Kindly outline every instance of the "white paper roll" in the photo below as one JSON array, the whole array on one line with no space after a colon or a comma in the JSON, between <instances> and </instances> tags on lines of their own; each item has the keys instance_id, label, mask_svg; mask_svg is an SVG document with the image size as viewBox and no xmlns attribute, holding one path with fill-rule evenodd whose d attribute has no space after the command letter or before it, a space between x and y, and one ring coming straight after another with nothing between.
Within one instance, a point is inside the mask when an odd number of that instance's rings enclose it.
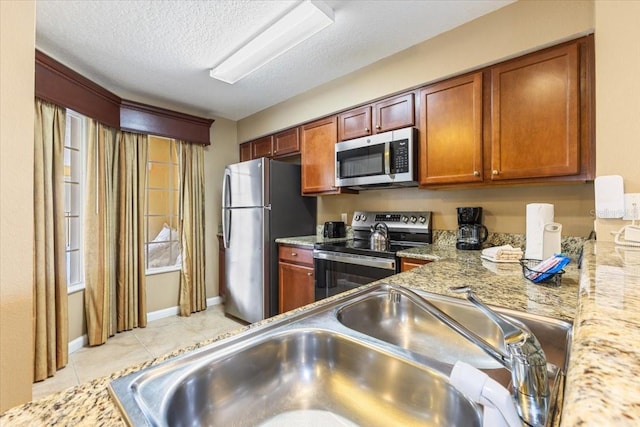
<instances>
[{"instance_id":1,"label":"white paper roll","mask_svg":"<svg viewBox=\"0 0 640 427\"><path fill-rule=\"evenodd\" d=\"M547 224L554 223L554 205L543 203L534 203L526 205L526 243L525 258L544 260L543 253L544 227Z\"/></svg>"},{"instance_id":2,"label":"white paper roll","mask_svg":"<svg viewBox=\"0 0 640 427\"><path fill-rule=\"evenodd\" d=\"M561 237L562 225L558 223L549 223L544 225L543 242L543 254L542 259L546 259L556 254L561 253Z\"/></svg>"}]
</instances>

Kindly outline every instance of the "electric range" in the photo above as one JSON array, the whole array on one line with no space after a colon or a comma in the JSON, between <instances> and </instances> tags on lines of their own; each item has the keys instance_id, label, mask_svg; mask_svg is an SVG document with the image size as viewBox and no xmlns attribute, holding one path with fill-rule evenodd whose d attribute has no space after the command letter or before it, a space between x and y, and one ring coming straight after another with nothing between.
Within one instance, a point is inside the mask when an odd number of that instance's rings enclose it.
<instances>
[{"instance_id":1,"label":"electric range","mask_svg":"<svg viewBox=\"0 0 640 427\"><path fill-rule=\"evenodd\" d=\"M432 213L427 211L404 211L382 212L355 211L352 222L353 240L316 243L314 247L315 299L318 300L390 276L399 272L399 261L395 255L398 251L432 243ZM390 244L388 250L372 250L370 244L370 237L373 230L380 223L386 225Z\"/></svg>"}]
</instances>

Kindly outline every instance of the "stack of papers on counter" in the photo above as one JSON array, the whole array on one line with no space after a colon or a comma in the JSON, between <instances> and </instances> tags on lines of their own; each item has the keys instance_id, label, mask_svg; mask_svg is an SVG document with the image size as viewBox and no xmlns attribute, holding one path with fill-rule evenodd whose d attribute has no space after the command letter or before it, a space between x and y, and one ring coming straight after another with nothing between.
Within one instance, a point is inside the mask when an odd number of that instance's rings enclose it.
<instances>
[{"instance_id":1,"label":"stack of papers on counter","mask_svg":"<svg viewBox=\"0 0 640 427\"><path fill-rule=\"evenodd\" d=\"M523 255L523 251L519 248L515 248L508 244L506 245L493 247L482 250L481 257L486 260L493 262L499 262L518 263Z\"/></svg>"}]
</instances>

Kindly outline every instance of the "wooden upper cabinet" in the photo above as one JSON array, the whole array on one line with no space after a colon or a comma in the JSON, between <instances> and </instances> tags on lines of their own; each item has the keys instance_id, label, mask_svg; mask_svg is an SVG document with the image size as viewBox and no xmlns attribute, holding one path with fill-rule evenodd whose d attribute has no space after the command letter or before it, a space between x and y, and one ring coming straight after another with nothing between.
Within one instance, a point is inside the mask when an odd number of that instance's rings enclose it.
<instances>
[{"instance_id":1,"label":"wooden upper cabinet","mask_svg":"<svg viewBox=\"0 0 640 427\"><path fill-rule=\"evenodd\" d=\"M301 126L301 156L302 194L312 194L332 192L337 192L338 190L335 186L335 145L337 141L337 120L336 115L316 121Z\"/></svg>"},{"instance_id":2,"label":"wooden upper cabinet","mask_svg":"<svg viewBox=\"0 0 640 427\"><path fill-rule=\"evenodd\" d=\"M251 142L247 142L240 145L240 162L247 161L252 159L252 155L253 147Z\"/></svg>"},{"instance_id":3,"label":"wooden upper cabinet","mask_svg":"<svg viewBox=\"0 0 640 427\"><path fill-rule=\"evenodd\" d=\"M338 140L342 141L373 134L415 125L415 105L413 93L407 93L382 100L372 104L350 110L342 113L338 115Z\"/></svg>"},{"instance_id":4,"label":"wooden upper cabinet","mask_svg":"<svg viewBox=\"0 0 640 427\"><path fill-rule=\"evenodd\" d=\"M373 110L375 114L373 125L376 133L407 127L415 125L415 105L413 92L406 94L386 99L374 104Z\"/></svg>"},{"instance_id":5,"label":"wooden upper cabinet","mask_svg":"<svg viewBox=\"0 0 640 427\"><path fill-rule=\"evenodd\" d=\"M483 100L482 96L483 78L482 71L472 74L450 79L424 88L420 92L421 111L420 116L420 156L419 181L420 185L437 184L449 184L479 182L483 181L483 131L482 116Z\"/></svg>"},{"instance_id":6,"label":"wooden upper cabinet","mask_svg":"<svg viewBox=\"0 0 640 427\"><path fill-rule=\"evenodd\" d=\"M365 106L342 113L338 115L338 140L342 141L355 138L369 135L372 133L371 126L371 106Z\"/></svg>"},{"instance_id":7,"label":"wooden upper cabinet","mask_svg":"<svg viewBox=\"0 0 640 427\"><path fill-rule=\"evenodd\" d=\"M254 159L264 157L272 157L273 143L273 136L269 135L256 140L252 141L252 148L253 146L252 157Z\"/></svg>"},{"instance_id":8,"label":"wooden upper cabinet","mask_svg":"<svg viewBox=\"0 0 640 427\"><path fill-rule=\"evenodd\" d=\"M541 178L574 175L581 173L580 86L581 81L578 43L572 43L525 56L491 68L491 180L502 180L529 178Z\"/></svg>"},{"instance_id":9,"label":"wooden upper cabinet","mask_svg":"<svg viewBox=\"0 0 640 427\"><path fill-rule=\"evenodd\" d=\"M295 127L276 134L274 135L273 142L273 157L279 157L300 152L300 147L299 128Z\"/></svg>"}]
</instances>

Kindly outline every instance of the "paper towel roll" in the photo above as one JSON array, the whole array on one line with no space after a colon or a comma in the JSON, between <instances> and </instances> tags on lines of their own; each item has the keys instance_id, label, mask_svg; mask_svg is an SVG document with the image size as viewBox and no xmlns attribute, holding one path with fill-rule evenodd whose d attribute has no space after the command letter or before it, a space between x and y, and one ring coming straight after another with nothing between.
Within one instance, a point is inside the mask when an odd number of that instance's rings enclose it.
<instances>
[{"instance_id":1,"label":"paper towel roll","mask_svg":"<svg viewBox=\"0 0 640 427\"><path fill-rule=\"evenodd\" d=\"M543 203L533 203L526 206L526 243L525 258L532 259L544 259L543 252L544 228L545 224L554 223L554 205Z\"/></svg>"},{"instance_id":2,"label":"paper towel roll","mask_svg":"<svg viewBox=\"0 0 640 427\"><path fill-rule=\"evenodd\" d=\"M558 223L549 223L544 225L543 240L543 254L542 259L546 259L556 254L561 253L561 237L562 225Z\"/></svg>"}]
</instances>

